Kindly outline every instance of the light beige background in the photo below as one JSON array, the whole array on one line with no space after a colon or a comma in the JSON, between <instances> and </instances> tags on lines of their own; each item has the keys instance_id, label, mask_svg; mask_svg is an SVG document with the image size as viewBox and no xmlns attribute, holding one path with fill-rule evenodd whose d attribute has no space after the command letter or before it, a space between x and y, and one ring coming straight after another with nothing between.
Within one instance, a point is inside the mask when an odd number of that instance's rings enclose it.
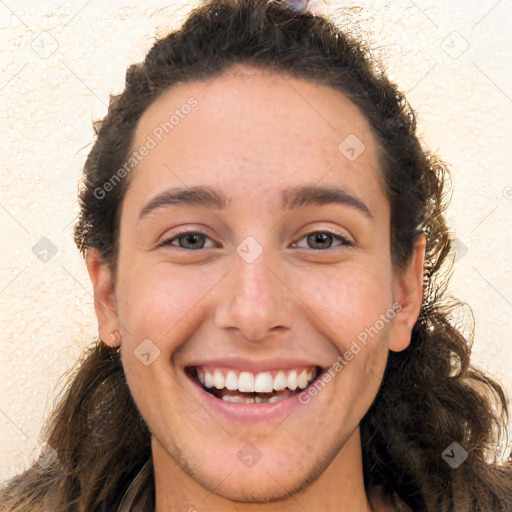
<instances>
[{"instance_id":1,"label":"light beige background","mask_svg":"<svg viewBox=\"0 0 512 512\"><path fill-rule=\"evenodd\" d=\"M53 398L60 389L59 377L72 366L80 351L95 339L97 328L86 268L72 240L72 226L77 212L76 193L80 171L92 143L92 120L105 114L109 93L121 90L128 64L142 59L156 37L177 26L194 3L143 2L97 1L1 0L0 5L0 77L2 133L0 159L0 316L1 320L0 369L0 481L22 471L39 451L38 435ZM511 240L512 216L512 2L508 0L396 1L364 1L342 9L346 2L323 4L319 7L348 27L358 26L361 37L369 42L417 111L422 141L450 163L453 174L453 197L447 215L453 233L462 247L451 286L452 293L471 305L477 322L474 361L495 374L512 393L512 244ZM59 251L45 264L31 250L42 237L48 237Z\"/></svg>"}]
</instances>

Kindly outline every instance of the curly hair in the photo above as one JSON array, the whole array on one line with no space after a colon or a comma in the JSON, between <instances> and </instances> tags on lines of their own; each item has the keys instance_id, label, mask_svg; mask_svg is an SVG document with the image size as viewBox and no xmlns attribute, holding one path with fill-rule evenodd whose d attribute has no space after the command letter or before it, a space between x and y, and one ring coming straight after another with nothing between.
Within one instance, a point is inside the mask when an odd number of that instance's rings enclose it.
<instances>
[{"instance_id":1,"label":"curly hair","mask_svg":"<svg viewBox=\"0 0 512 512\"><path fill-rule=\"evenodd\" d=\"M118 252L119 218L122 202L130 181L129 171L108 193L97 193L127 163L139 118L156 99L175 84L215 78L237 64L246 64L331 87L345 94L368 120L380 149L379 165L391 211L391 251L394 270L404 269L412 255L414 241L423 232L427 241L423 279L424 293L419 317L412 331L410 347L400 352L390 352L384 376L375 400L360 423L364 480L367 491L375 490L396 506L402 502L417 512L503 512L512 510L512 463L499 455L509 419L506 394L500 383L470 363L474 318L470 315L471 332L466 335L450 316L466 305L446 292L453 267L453 250L445 216L449 171L442 159L422 148L416 133L415 115L402 92L381 72L365 46L324 16L293 12L276 0L207 0L191 12L181 27L156 42L141 63L128 66L124 91L111 97L107 115L95 125L96 140L85 162L83 178L79 193L80 213L75 229L75 242L84 256L90 248L98 248L104 261L115 271ZM7 482L0 493L0 511L98 512L115 510L125 489L151 455L150 433L133 400L123 372L119 352L98 339L71 370L66 388L41 435L59 456L49 467L34 463L28 470ZM442 458L443 451L456 441L467 453L467 460L454 470ZM146 482L150 493L154 491L152 479Z\"/></svg>"}]
</instances>

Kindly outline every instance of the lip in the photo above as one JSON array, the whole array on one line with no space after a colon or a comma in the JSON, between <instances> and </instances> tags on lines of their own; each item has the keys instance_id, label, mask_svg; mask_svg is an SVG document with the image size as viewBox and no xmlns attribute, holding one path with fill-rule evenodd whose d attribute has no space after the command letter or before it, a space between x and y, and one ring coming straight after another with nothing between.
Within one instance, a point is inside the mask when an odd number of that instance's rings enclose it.
<instances>
[{"instance_id":1,"label":"lip","mask_svg":"<svg viewBox=\"0 0 512 512\"><path fill-rule=\"evenodd\" d=\"M278 370L289 370L301 368L306 368L317 367L325 370L325 365L303 359L276 359L257 361L253 359L249 359L238 357L227 358L207 360L198 360L187 363L184 368L189 367L194 367L203 366L217 368L226 368L230 369L250 372L256 374L260 372Z\"/></svg>"},{"instance_id":2,"label":"lip","mask_svg":"<svg viewBox=\"0 0 512 512\"><path fill-rule=\"evenodd\" d=\"M273 403L253 403L249 404L229 402L218 398L209 393L190 375L184 371L187 381L191 383L193 395L197 397L198 401L203 404L213 417L222 417L231 422L248 423L256 423L267 422L275 420L282 420L296 410L310 405L299 402L299 392L290 397ZM321 376L324 371L323 368L312 382L310 386Z\"/></svg>"}]
</instances>

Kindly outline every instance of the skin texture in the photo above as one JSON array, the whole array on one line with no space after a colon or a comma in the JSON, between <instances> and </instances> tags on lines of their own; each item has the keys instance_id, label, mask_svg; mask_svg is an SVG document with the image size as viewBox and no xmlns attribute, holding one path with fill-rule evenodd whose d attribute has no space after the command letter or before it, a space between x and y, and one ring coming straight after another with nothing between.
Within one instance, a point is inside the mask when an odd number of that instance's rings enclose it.
<instances>
[{"instance_id":1,"label":"skin texture","mask_svg":"<svg viewBox=\"0 0 512 512\"><path fill-rule=\"evenodd\" d=\"M363 484L359 424L379 389L389 350L405 350L421 307L425 238L418 239L409 267L398 276L392 271L390 245L390 209L378 176L378 149L367 120L343 94L326 86L239 66L208 83L194 82L173 87L146 110L138 125L133 147L139 148L156 127L192 96L199 102L134 169L121 211L118 268L114 277L93 248L86 259L93 286L101 339L112 345L121 344L122 361L132 395L152 434L157 512L176 510L221 511L371 511ZM281 421L236 424L216 416L191 396L191 383L182 369L194 359L237 355L255 360L297 357L328 368L346 351L361 332L372 325L397 302L402 308L316 397ZM281 209L281 190L289 186L312 185L339 186L360 198L372 212L374 221L347 204L311 205L290 211ZM215 187L230 199L225 211L199 206L170 206L156 210L139 220L140 211L155 196L169 188L199 185ZM365 143L365 151L352 163L337 147L351 133ZM264 252L251 264L240 257L235 248L249 235L255 239ZM160 356L147 367L133 353L144 339L150 339L160 349ZM257 465L247 468L236 454L249 441L263 454ZM347 247L334 236L322 244L308 234L332 230L355 244ZM174 238L183 227L207 235L205 239ZM121 341L108 340L111 331L121 332ZM157 244L174 237L173 245L161 247ZM373 505L373 510L383 510L382 505Z\"/></svg>"}]
</instances>

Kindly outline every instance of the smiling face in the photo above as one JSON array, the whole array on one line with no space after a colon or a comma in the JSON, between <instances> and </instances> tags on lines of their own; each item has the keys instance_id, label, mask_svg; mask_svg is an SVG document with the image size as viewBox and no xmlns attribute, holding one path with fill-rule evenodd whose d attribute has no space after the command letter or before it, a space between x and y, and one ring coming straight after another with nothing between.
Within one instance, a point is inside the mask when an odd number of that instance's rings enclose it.
<instances>
[{"instance_id":1,"label":"smiling face","mask_svg":"<svg viewBox=\"0 0 512 512\"><path fill-rule=\"evenodd\" d=\"M122 361L132 395L153 436L152 445L157 482L182 482L184 490L200 486L228 500L255 501L281 498L312 483L343 478L359 482L349 487L347 494L359 492L361 466L358 425L377 394L389 351L405 349L421 303L422 246L418 246L409 270L398 276L392 272L390 240L390 209L379 179L378 149L369 125L358 109L340 92L313 83L240 67L209 82L193 82L171 88L149 107L139 121L133 148L141 148L150 138L157 143L133 171L121 212L118 262L113 302L108 293L111 277L93 250L87 262L95 290L101 338L105 340L114 328L122 333ZM202 388L199 379L211 388L220 387L216 397ZM178 113L167 130L160 129L177 108ZM294 370L298 370L299 386L295 391L286 391L294 386ZM192 96L198 102L194 108L182 108ZM324 370L300 396L299 389ZM239 403L241 397L259 398L255 403ZM249 393L255 380L259 394ZM392 313L395 304L402 304L398 313ZM299 400L307 391L309 400Z\"/></svg>"}]
</instances>

